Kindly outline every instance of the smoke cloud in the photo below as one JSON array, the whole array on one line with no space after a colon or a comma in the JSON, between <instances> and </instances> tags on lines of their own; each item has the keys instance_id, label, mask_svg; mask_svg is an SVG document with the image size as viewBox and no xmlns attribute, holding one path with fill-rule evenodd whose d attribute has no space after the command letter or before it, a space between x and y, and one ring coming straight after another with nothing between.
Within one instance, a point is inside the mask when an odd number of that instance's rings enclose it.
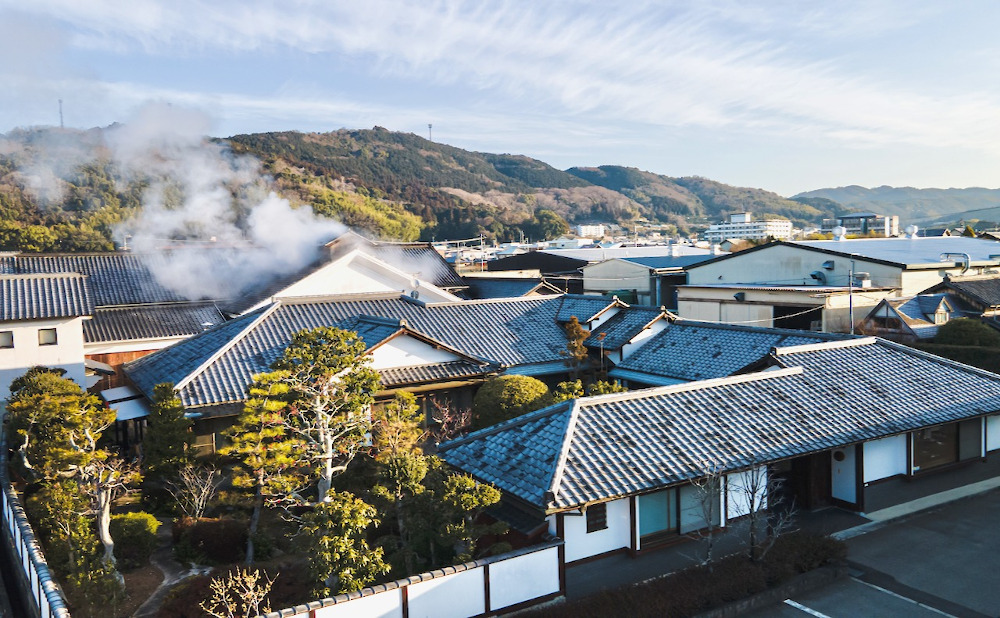
<instances>
[{"instance_id":1,"label":"smoke cloud","mask_svg":"<svg viewBox=\"0 0 1000 618\"><path fill-rule=\"evenodd\" d=\"M103 131L103 144L90 143L86 134L48 130L46 141L31 144L37 155L21 169L23 184L41 200L61 200L63 180L81 165L101 154L111 159L123 182L145 182L142 211L116 228L116 242L126 242L135 253L150 258L145 261L158 282L186 299L233 298L255 286L308 265L318 257L320 246L347 230L341 223L316 216L309 207L296 208L271 190L256 158L232 153L226 146L207 139L212 123L202 112L157 102L141 108L131 120Z\"/></svg>"}]
</instances>

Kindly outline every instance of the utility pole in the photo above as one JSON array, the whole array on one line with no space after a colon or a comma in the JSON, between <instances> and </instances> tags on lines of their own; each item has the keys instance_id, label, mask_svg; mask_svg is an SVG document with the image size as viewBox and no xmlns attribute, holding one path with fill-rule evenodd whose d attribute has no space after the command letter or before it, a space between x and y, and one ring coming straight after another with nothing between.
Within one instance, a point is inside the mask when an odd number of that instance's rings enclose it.
<instances>
[{"instance_id":1,"label":"utility pole","mask_svg":"<svg viewBox=\"0 0 1000 618\"><path fill-rule=\"evenodd\" d=\"M432 134L432 124L430 123L428 123L429 141L433 141Z\"/></svg>"},{"instance_id":2,"label":"utility pole","mask_svg":"<svg viewBox=\"0 0 1000 618\"><path fill-rule=\"evenodd\" d=\"M62 99L58 99L59 107L60 129L63 129L64 127L63 112Z\"/></svg>"},{"instance_id":3,"label":"utility pole","mask_svg":"<svg viewBox=\"0 0 1000 618\"><path fill-rule=\"evenodd\" d=\"M855 333L854 315L853 304L853 281L855 266L855 262L852 258L849 276L849 310L850 332L853 336Z\"/></svg>"}]
</instances>

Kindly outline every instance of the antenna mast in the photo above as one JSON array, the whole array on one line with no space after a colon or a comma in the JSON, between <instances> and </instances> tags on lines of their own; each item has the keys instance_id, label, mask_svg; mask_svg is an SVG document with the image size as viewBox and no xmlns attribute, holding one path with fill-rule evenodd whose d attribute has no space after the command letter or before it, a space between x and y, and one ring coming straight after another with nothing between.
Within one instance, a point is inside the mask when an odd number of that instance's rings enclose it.
<instances>
[{"instance_id":1,"label":"antenna mast","mask_svg":"<svg viewBox=\"0 0 1000 618\"><path fill-rule=\"evenodd\" d=\"M428 126L429 137L429 141L433 141L432 136L432 124L429 123L427 126Z\"/></svg>"},{"instance_id":2,"label":"antenna mast","mask_svg":"<svg viewBox=\"0 0 1000 618\"><path fill-rule=\"evenodd\" d=\"M59 106L60 129L64 129L63 114L62 99L58 99Z\"/></svg>"}]
</instances>

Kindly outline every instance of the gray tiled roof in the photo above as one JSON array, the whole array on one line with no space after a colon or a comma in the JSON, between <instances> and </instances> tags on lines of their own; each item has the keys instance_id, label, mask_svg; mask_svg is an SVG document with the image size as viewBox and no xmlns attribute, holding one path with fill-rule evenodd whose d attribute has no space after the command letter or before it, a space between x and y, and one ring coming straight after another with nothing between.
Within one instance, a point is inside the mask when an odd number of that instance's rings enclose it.
<instances>
[{"instance_id":1,"label":"gray tiled roof","mask_svg":"<svg viewBox=\"0 0 1000 618\"><path fill-rule=\"evenodd\" d=\"M94 311L94 305L86 278L70 271L46 275L0 275L0 321L32 320L73 317L91 315Z\"/></svg>"},{"instance_id":2,"label":"gray tiled roof","mask_svg":"<svg viewBox=\"0 0 1000 618\"><path fill-rule=\"evenodd\" d=\"M379 370L382 388L394 388L405 385L422 384L446 380L450 380L483 376L491 372L492 366L464 360L460 360L426 365L385 369Z\"/></svg>"},{"instance_id":3,"label":"gray tiled roof","mask_svg":"<svg viewBox=\"0 0 1000 618\"><path fill-rule=\"evenodd\" d=\"M489 301L472 301L424 305L406 300L394 295L360 295L356 297L280 301L245 317L260 316L260 322L240 318L218 329L204 333L126 365L126 371L145 393L154 383L166 381L178 382L189 376L179 393L186 406L212 405L241 400L253 374L266 370L281 355L293 332L320 326L372 329L372 340L398 329L391 326L391 320L405 319L410 328L471 357L504 366L518 366L563 361L566 342L563 328L553 320L561 302L561 297ZM202 367L206 360L214 356L213 361Z\"/></svg>"},{"instance_id":4,"label":"gray tiled roof","mask_svg":"<svg viewBox=\"0 0 1000 618\"><path fill-rule=\"evenodd\" d=\"M84 322L83 327L85 342L90 343L179 337L197 334L214 325L220 324L225 320L213 302L181 303L138 305L131 306L99 308L94 313L92 319Z\"/></svg>"},{"instance_id":5,"label":"gray tiled roof","mask_svg":"<svg viewBox=\"0 0 1000 618\"><path fill-rule=\"evenodd\" d=\"M87 276L96 306L105 306L184 301L183 297L157 283L147 265L147 260L157 258L128 253L102 253L98 254L24 254L0 258L3 272L21 274L76 272Z\"/></svg>"},{"instance_id":6,"label":"gray tiled roof","mask_svg":"<svg viewBox=\"0 0 1000 618\"><path fill-rule=\"evenodd\" d=\"M614 350L622 347L658 317L664 315L661 310L648 307L638 307L634 306L625 311L620 311L598 327L592 329L591 333L584 343L587 347L597 349Z\"/></svg>"},{"instance_id":7,"label":"gray tiled roof","mask_svg":"<svg viewBox=\"0 0 1000 618\"><path fill-rule=\"evenodd\" d=\"M1000 306L1000 277L992 277L988 278L974 278L966 279L954 278L946 281L940 286L951 289L980 304L983 310L996 306Z\"/></svg>"},{"instance_id":8,"label":"gray tiled roof","mask_svg":"<svg viewBox=\"0 0 1000 618\"><path fill-rule=\"evenodd\" d=\"M444 289L452 290L465 288L466 284L456 273L451 265L428 243L377 243L371 248L366 250L371 252L377 258L407 272L412 271L415 267L420 278Z\"/></svg>"},{"instance_id":9,"label":"gray tiled roof","mask_svg":"<svg viewBox=\"0 0 1000 618\"><path fill-rule=\"evenodd\" d=\"M541 278L506 278L484 277L467 277L465 281L469 287L469 294L472 298L479 299L508 298L524 296L541 288L543 293L558 293L558 291L548 287Z\"/></svg>"},{"instance_id":10,"label":"gray tiled roof","mask_svg":"<svg viewBox=\"0 0 1000 618\"><path fill-rule=\"evenodd\" d=\"M624 303L603 296L570 294L562 295L559 309L554 319L562 323L569 322L574 315L580 323L584 324L597 315L616 303L624 307Z\"/></svg>"},{"instance_id":11,"label":"gray tiled roof","mask_svg":"<svg viewBox=\"0 0 1000 618\"><path fill-rule=\"evenodd\" d=\"M769 359L785 369L582 399L541 410L439 446L439 453L451 464L540 508L557 510L674 485L701 476L706 468L730 470L830 449L920 428L1000 411L1000 376L881 340L867 338L778 349Z\"/></svg>"},{"instance_id":12,"label":"gray tiled roof","mask_svg":"<svg viewBox=\"0 0 1000 618\"><path fill-rule=\"evenodd\" d=\"M849 335L836 335L794 330L777 329L713 323L679 319L671 323L618 364L618 369L685 381L691 381L728 376L761 358L773 347L808 344L850 337ZM617 369L610 372L613 378Z\"/></svg>"}]
</instances>

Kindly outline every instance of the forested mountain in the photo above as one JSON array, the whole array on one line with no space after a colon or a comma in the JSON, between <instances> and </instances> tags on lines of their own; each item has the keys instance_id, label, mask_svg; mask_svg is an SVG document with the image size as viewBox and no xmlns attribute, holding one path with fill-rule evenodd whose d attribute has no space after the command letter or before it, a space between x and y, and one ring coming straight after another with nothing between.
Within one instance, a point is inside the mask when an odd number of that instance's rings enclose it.
<instances>
[{"instance_id":1,"label":"forested mountain","mask_svg":"<svg viewBox=\"0 0 1000 618\"><path fill-rule=\"evenodd\" d=\"M825 198L836 202L851 210L877 212L881 214L898 215L904 222L921 222L937 220L951 221L974 216L970 211L1000 207L1000 189L973 188L927 189L883 186L870 188L853 185L836 188L825 188L798 194L792 199L809 198Z\"/></svg>"},{"instance_id":2,"label":"forested mountain","mask_svg":"<svg viewBox=\"0 0 1000 618\"><path fill-rule=\"evenodd\" d=\"M850 187L813 191L788 199L761 189L735 187L700 177L671 177L622 166L578 167L563 171L524 155L478 153L377 127L370 130L342 130L326 133L280 132L242 135L202 142L227 158L231 176L240 182L225 182L236 204L232 217L237 224L250 216L245 212L246 194L273 191L298 208L305 208L376 236L398 240L466 238L482 234L501 240L554 237L575 223L606 222L629 226L639 220L673 225L683 234L749 209L758 217L786 217L803 226L816 225L824 218L849 210L877 210L911 217L961 210L978 204L1000 205L1000 190L928 190ZM158 183L160 209L184 200L184 188L196 183L165 178L163 171L134 164L126 170L115 164L115 133L121 126L85 131L49 128L19 130L0 136L0 249L43 251L109 250L119 225L143 210L152 183ZM188 174L197 169L174 162L174 171ZM191 234L212 234L201 224L192 227ZM248 181L240 175L260 175Z\"/></svg>"}]
</instances>

